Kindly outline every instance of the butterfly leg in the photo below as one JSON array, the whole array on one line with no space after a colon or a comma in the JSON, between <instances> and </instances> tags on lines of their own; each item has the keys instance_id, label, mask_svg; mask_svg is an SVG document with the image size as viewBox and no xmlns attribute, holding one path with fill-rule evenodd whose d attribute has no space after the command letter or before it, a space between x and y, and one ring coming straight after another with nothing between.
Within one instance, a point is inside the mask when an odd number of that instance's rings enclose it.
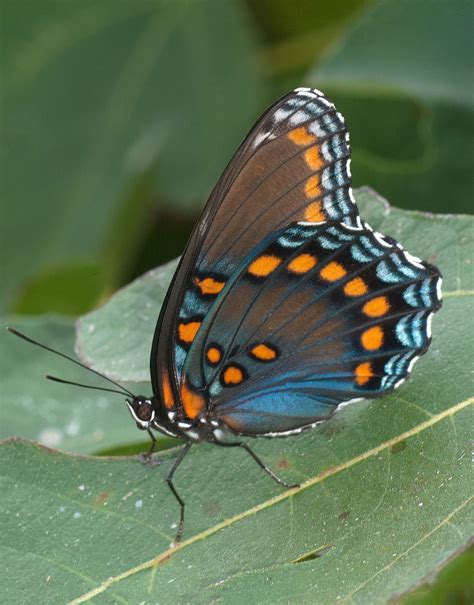
<instances>
[{"instance_id":1,"label":"butterfly leg","mask_svg":"<svg viewBox=\"0 0 474 605\"><path fill-rule=\"evenodd\" d=\"M156 461L152 461L151 456L155 449L157 441L154 435L150 429L146 429L149 435L151 440L151 444L149 449L147 452L140 455L141 462L148 465L153 466L161 465L162 461L161 459Z\"/></svg>"},{"instance_id":2,"label":"butterfly leg","mask_svg":"<svg viewBox=\"0 0 474 605\"><path fill-rule=\"evenodd\" d=\"M154 435L150 429L146 429L150 437L151 441L151 445L148 451L144 456L145 458L149 458L151 456L155 449L157 442L157 441Z\"/></svg>"},{"instance_id":3,"label":"butterfly leg","mask_svg":"<svg viewBox=\"0 0 474 605\"><path fill-rule=\"evenodd\" d=\"M193 442L188 442L181 450L178 455L171 469L166 477L166 481L168 484L173 494L177 500L180 506L180 520L179 524L178 531L174 540L175 544L179 542L184 528L184 513L185 503L178 493L173 484L172 480L175 472L178 467L188 452Z\"/></svg>"},{"instance_id":4,"label":"butterfly leg","mask_svg":"<svg viewBox=\"0 0 474 605\"><path fill-rule=\"evenodd\" d=\"M220 442L216 442L218 445L226 447L240 447L246 451L257 463L264 472L268 474L271 478L279 484L289 489L297 488L301 486L297 483L288 483L279 478L255 453L248 445L242 442L228 443Z\"/></svg>"}]
</instances>

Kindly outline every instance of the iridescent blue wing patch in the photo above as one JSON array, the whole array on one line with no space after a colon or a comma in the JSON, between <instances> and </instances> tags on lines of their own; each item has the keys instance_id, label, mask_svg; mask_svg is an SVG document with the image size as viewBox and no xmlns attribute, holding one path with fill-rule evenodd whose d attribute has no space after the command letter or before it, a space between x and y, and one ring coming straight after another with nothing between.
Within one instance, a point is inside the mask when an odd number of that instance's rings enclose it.
<instances>
[{"instance_id":1,"label":"iridescent blue wing patch","mask_svg":"<svg viewBox=\"0 0 474 605\"><path fill-rule=\"evenodd\" d=\"M295 221L319 222L325 220L343 221L350 225L356 224L358 214L351 190L350 155L347 131L342 116L321 92L308 89L297 89L275 103L256 123L219 180L189 241L165 302L157 326L151 358L151 370L153 387L163 400L179 402L178 386L181 380L181 373L188 351L210 308L236 269L261 241Z\"/></svg>"},{"instance_id":2,"label":"iridescent blue wing patch","mask_svg":"<svg viewBox=\"0 0 474 605\"><path fill-rule=\"evenodd\" d=\"M431 337L431 318L441 305L441 276L436 268L410 255L394 240L372 231L368 225L353 226L335 222L313 223L299 222L291 225L263 242L239 266L217 297L190 349L184 368L185 383L191 392L199 392L205 399L213 418L221 420L235 431L245 434L284 434L325 419L342 403L358 398L378 396L394 390L407 378L415 362L428 348Z\"/></svg>"}]
</instances>

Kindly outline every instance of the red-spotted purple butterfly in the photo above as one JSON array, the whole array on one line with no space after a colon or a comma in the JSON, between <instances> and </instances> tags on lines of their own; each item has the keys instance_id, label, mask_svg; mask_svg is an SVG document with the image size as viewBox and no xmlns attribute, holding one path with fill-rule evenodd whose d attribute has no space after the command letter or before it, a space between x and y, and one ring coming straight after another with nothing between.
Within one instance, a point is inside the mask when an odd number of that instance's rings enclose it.
<instances>
[{"instance_id":1,"label":"red-spotted purple butterfly","mask_svg":"<svg viewBox=\"0 0 474 605\"><path fill-rule=\"evenodd\" d=\"M184 529L184 502L172 483L174 473L194 442L207 441L220 446L244 448L272 478L285 487L299 487L282 482L253 452L240 436L284 436L296 434L329 418L341 404L389 393L405 381L415 362L430 346L432 314L441 307L441 276L437 268L409 254L396 240L373 231L359 216L351 188L349 136L342 116L320 91L300 87L274 103L255 124L219 180L194 229L168 291L156 327L151 354L152 398L136 396L115 383L127 397L128 407L139 429L147 430L152 440L151 453L156 442L152 430L187 440L166 479L182 510L176 540Z\"/></svg>"}]
</instances>

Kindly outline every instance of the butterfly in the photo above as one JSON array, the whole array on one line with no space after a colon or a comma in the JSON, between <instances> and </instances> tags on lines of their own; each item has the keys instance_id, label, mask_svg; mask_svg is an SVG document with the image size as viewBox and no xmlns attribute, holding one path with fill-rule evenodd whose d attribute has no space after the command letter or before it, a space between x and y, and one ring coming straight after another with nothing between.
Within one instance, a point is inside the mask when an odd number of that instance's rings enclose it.
<instances>
[{"instance_id":1,"label":"butterfly","mask_svg":"<svg viewBox=\"0 0 474 605\"><path fill-rule=\"evenodd\" d=\"M224 447L240 447L246 450L269 476L290 489L299 485L282 482L241 437L280 437L297 434L331 417L340 405L389 393L401 385L430 344L432 314L441 307L441 276L438 269L405 251L397 241L373 230L359 215L351 187L349 136L344 119L329 99L318 90L298 87L273 104L257 121L219 179L191 235L167 293L154 334L150 361L152 397L131 395L126 404L139 429L147 430L155 446L154 431L186 440L166 479L180 506L179 541L184 527L184 502L173 483L174 473L194 443L205 441Z\"/></svg>"}]
</instances>

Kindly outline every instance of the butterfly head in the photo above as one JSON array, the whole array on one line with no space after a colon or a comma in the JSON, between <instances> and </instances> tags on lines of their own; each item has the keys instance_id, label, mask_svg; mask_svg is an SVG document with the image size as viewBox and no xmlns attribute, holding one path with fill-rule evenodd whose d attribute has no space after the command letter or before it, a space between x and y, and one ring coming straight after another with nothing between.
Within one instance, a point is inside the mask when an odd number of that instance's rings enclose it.
<instances>
[{"instance_id":1,"label":"butterfly head","mask_svg":"<svg viewBox=\"0 0 474 605\"><path fill-rule=\"evenodd\" d=\"M155 408L152 400L142 396L135 396L131 399L125 399L130 412L135 421L138 428L144 430L152 428L153 422L155 418Z\"/></svg>"}]
</instances>

